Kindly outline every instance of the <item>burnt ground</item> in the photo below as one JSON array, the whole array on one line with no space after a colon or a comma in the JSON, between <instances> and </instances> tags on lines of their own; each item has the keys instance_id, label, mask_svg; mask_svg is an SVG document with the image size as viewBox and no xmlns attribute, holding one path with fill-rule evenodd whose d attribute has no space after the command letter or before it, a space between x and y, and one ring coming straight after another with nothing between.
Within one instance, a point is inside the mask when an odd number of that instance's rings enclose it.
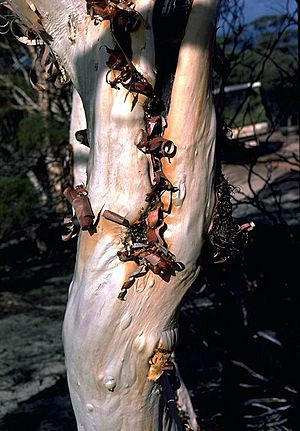
<instances>
[{"instance_id":1,"label":"burnt ground","mask_svg":"<svg viewBox=\"0 0 300 431\"><path fill-rule=\"evenodd\" d=\"M179 342L176 353L182 375L191 395L194 406L205 431L250 430L295 431L299 429L299 388L300 338L298 285L299 269L299 177L293 153L299 154L297 137L275 135L272 139L251 150L228 148L224 154L223 172L231 183L239 187L234 196L234 215L238 221L255 221L256 226L244 251L230 261L217 265L203 259L203 274L188 293L182 306ZM13 431L21 429L28 431L72 431L76 429L66 381L61 336L61 329L69 285L74 264L76 240L66 245L59 240L60 229L54 223L52 228L44 227L42 240L46 247L40 247L25 237L2 245L0 249L0 312L0 431ZM249 171L255 161L255 166L249 183Z\"/></svg>"}]
</instances>

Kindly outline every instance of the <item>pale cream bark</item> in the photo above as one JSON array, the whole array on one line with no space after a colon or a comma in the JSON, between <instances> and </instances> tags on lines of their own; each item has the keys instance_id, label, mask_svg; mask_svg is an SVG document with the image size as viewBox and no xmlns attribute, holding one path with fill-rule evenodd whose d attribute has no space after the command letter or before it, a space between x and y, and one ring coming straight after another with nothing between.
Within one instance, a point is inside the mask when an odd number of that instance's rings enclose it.
<instances>
[{"instance_id":1,"label":"pale cream bark","mask_svg":"<svg viewBox=\"0 0 300 431\"><path fill-rule=\"evenodd\" d=\"M69 138L73 153L73 178L74 186L82 184L86 186L87 180L87 168L89 156L90 149L85 145L81 143L76 139L75 134L78 130L85 130L87 126L86 121L84 109L80 96L75 87L73 90L72 105L72 109L70 125L70 134Z\"/></svg>"},{"instance_id":2,"label":"pale cream bark","mask_svg":"<svg viewBox=\"0 0 300 431\"><path fill-rule=\"evenodd\" d=\"M216 123L210 88L212 45L214 35L218 0L194 0L180 52L165 135L175 143L178 151L170 163L164 159L163 165L166 175L179 190L174 196L172 213L166 218L167 228L164 235L169 248L184 268L167 282L150 271L128 290L126 301L117 299L121 286L137 265L131 262L121 263L116 254L121 249L126 229L101 217L101 213L106 209L116 212L133 222L146 207L145 196L151 189L147 156L135 147L139 130L144 128L144 97L140 96L136 106L131 112L132 96L125 89L113 90L105 81L107 55L101 45L114 46L108 20L96 25L86 13L86 3L82 0L18 0L9 2L18 14L32 24L33 17L27 7L36 8L42 17L42 24L52 40L51 47L69 74L82 99L86 117L90 147L87 181L90 200L96 217L100 215L96 233L91 235L87 232L80 233L74 276L70 288L63 328L63 336L68 380L71 398L79 430L92 431L135 431L182 430L181 424L176 414L172 390L164 373L158 382L148 380L149 361L158 344L169 351L174 351L177 335L177 318L182 298L199 273L199 257L211 218L214 204L214 180ZM134 65L152 85L155 80L154 47L151 19L154 2L149 0L136 0L136 8L151 25L147 30L143 25L131 35ZM187 398L183 401L190 410L194 430L198 426Z\"/></svg>"}]
</instances>

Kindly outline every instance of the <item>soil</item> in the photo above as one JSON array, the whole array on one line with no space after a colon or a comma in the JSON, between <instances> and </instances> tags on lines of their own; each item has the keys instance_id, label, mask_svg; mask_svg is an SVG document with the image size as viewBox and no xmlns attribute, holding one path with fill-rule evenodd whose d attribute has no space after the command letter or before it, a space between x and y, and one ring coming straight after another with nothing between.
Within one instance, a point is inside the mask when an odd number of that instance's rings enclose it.
<instances>
[{"instance_id":1,"label":"soil","mask_svg":"<svg viewBox=\"0 0 300 431\"><path fill-rule=\"evenodd\" d=\"M251 430L297 431L299 424L299 377L300 347L299 302L297 289L299 244L299 184L293 152L299 154L297 137L276 136L272 141L267 141L258 148L238 152L229 150L223 156L223 171L230 181L241 189L234 194L238 204L234 208L234 216L241 221L255 220L256 226L244 252L224 264L216 265L203 260L204 272L185 298L180 317L180 336L176 354L183 378L190 392L194 405L204 431ZM0 307L1 311L0 328L0 431L13 431L23 429L30 431L76 431L76 426L67 388L61 333L64 312L75 259L76 238L66 245L59 242L60 230L54 227L54 235L46 228L47 233L42 240L46 248L25 238L3 244L0 248L1 267ZM252 161L256 161L254 174L250 189L247 177ZM253 198L253 191L259 196L258 203ZM264 179L269 175L268 184Z\"/></svg>"}]
</instances>

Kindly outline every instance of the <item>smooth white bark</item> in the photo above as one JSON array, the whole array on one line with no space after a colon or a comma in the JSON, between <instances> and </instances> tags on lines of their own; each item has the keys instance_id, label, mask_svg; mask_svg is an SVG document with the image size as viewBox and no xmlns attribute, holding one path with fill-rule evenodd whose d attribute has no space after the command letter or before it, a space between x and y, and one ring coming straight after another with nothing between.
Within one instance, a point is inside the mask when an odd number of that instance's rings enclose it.
<instances>
[{"instance_id":1,"label":"smooth white bark","mask_svg":"<svg viewBox=\"0 0 300 431\"><path fill-rule=\"evenodd\" d=\"M85 130L87 126L86 121L84 109L81 99L76 89L74 87L73 92L72 105L72 109L70 127L70 145L72 146L73 154L73 178L74 186L82 184L86 186L87 180L87 169L88 161L90 150L87 146L82 144L76 139L75 134L78 130Z\"/></svg>"},{"instance_id":2,"label":"smooth white bark","mask_svg":"<svg viewBox=\"0 0 300 431\"><path fill-rule=\"evenodd\" d=\"M182 45L173 90L166 134L177 145L177 154L170 164L167 160L163 162L166 175L179 190L175 195L172 213L165 219L168 227L164 235L170 249L176 256L176 260L184 264L184 269L167 282L150 272L138 280L128 292L126 302L116 299L121 287L137 264L120 262L116 253L121 249L125 228L108 221L101 216L94 236L85 231L80 234L74 277L70 289L63 329L63 335L69 388L79 430L92 431L129 431L181 430L181 426L175 413L170 398L172 391L164 374L159 384L148 380L149 360L158 344L171 352L175 349L177 334L177 317L181 300L200 270L198 260L212 213L214 202L213 180L214 176L215 117L210 90L211 71L210 66L212 40L214 36L218 0L195 0ZM87 182L91 203L96 217L106 208L135 221L146 204L145 197L151 188L147 157L134 146L139 129L144 128L143 96L131 113L132 96L125 97L127 91L112 89L105 81L107 55L100 45L114 46L107 20L96 26L85 12L85 0L36 0L30 2L35 4L43 18L42 23L53 39L51 46L70 76L82 99L85 111L90 145ZM133 62L141 73L153 84L155 79L153 30L142 27L132 35ZM135 7L150 24L154 1L138 0ZM16 6L25 2L19 0L12 3Z\"/></svg>"}]
</instances>

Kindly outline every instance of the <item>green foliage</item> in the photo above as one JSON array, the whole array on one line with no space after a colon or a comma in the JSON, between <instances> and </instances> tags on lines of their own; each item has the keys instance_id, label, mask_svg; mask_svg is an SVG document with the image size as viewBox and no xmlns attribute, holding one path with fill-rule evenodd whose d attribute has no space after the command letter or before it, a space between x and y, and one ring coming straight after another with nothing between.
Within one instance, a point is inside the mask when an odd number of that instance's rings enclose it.
<instances>
[{"instance_id":1,"label":"green foliage","mask_svg":"<svg viewBox=\"0 0 300 431\"><path fill-rule=\"evenodd\" d=\"M232 119L234 119L232 126L235 127L239 127L244 125L267 121L268 119L265 108L263 104L259 89L256 89L249 92L246 91L233 93L227 93L225 100L226 106L224 114L224 118L225 122L229 124ZM240 105L243 108L239 109ZM246 99L245 103L242 102Z\"/></svg>"},{"instance_id":2,"label":"green foliage","mask_svg":"<svg viewBox=\"0 0 300 431\"><path fill-rule=\"evenodd\" d=\"M18 145L24 156L29 155L32 157L33 153L37 156L46 154L49 149L57 150L64 144L68 143L68 126L53 119L46 120L40 113L34 113L22 119L19 124L18 137Z\"/></svg>"},{"instance_id":3,"label":"green foliage","mask_svg":"<svg viewBox=\"0 0 300 431\"><path fill-rule=\"evenodd\" d=\"M69 140L69 124L56 121L55 119L51 119L48 123L48 134L51 146L53 149L57 149L63 145L64 146L68 144Z\"/></svg>"},{"instance_id":4,"label":"green foliage","mask_svg":"<svg viewBox=\"0 0 300 431\"><path fill-rule=\"evenodd\" d=\"M33 216L34 210L38 204L39 194L34 188L29 179L25 177L21 178L13 178L0 176L0 217L1 221L0 230L0 239L3 239L10 231L18 229L26 224L31 218Z\"/></svg>"},{"instance_id":5,"label":"green foliage","mask_svg":"<svg viewBox=\"0 0 300 431\"><path fill-rule=\"evenodd\" d=\"M55 88L52 82L47 82L45 91L41 92L36 90L30 83L31 68L36 65L34 73L39 82L44 82L44 70L38 63L34 63L35 49L21 44L9 33L0 35L0 119L1 123L0 134L0 168L2 176L13 177L24 177L29 171L33 171L39 185L47 199L47 203L51 208L56 199L62 199L57 195L51 169L55 162L57 175L54 175L57 183L64 180L63 175L63 164L65 160L69 138L68 128L71 103L71 86L60 89Z\"/></svg>"},{"instance_id":6,"label":"green foliage","mask_svg":"<svg viewBox=\"0 0 300 431\"><path fill-rule=\"evenodd\" d=\"M18 137L20 148L24 154L24 155L28 154L32 155L32 153L38 152L43 153L45 146L46 124L41 114L37 113L29 116L21 120L19 124Z\"/></svg>"}]
</instances>

